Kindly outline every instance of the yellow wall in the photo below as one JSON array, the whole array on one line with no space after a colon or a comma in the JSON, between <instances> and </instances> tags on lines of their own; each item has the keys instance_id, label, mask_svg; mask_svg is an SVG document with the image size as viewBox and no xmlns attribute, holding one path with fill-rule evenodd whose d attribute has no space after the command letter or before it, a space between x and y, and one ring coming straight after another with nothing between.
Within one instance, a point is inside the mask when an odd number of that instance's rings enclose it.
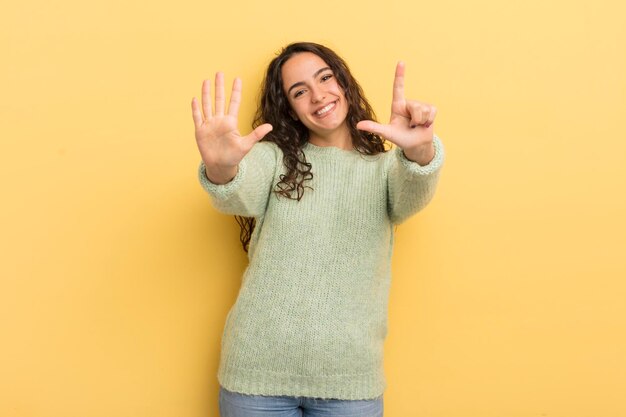
<instances>
[{"instance_id":1,"label":"yellow wall","mask_svg":"<svg viewBox=\"0 0 626 417\"><path fill-rule=\"evenodd\" d=\"M247 133L263 69L280 46L297 39L327 43L347 59L382 120L389 116L393 71L398 58L407 61L407 96L434 104L440 109L435 130L445 143L448 158L433 204L398 229L385 364L389 385L385 395L385 417L626 417L624 390L626 370L626 126L626 50L625 9L619 1L432 1L259 2L37 1L5 3L0 14L1 57L0 176L2 180L0 290L0 415L4 417L184 417L217 416L217 370L220 337L226 313L234 301L245 262L234 219L214 212L195 178L199 157L194 140L190 101L200 94L201 81L220 69L245 81L241 128Z\"/></svg>"}]
</instances>

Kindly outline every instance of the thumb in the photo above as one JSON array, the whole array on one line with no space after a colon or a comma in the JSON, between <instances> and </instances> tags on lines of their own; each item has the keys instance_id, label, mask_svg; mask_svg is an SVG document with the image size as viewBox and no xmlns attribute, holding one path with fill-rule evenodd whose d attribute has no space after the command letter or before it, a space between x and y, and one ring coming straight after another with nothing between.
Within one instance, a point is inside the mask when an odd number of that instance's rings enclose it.
<instances>
[{"instance_id":1,"label":"thumb","mask_svg":"<svg viewBox=\"0 0 626 417\"><path fill-rule=\"evenodd\" d=\"M272 130L273 130L273 126L268 123L259 126L246 136L245 137L245 141L249 142L250 146L254 145L255 143L259 141Z\"/></svg>"},{"instance_id":2,"label":"thumb","mask_svg":"<svg viewBox=\"0 0 626 417\"><path fill-rule=\"evenodd\" d=\"M357 129L380 135L384 137L388 136L387 134L389 130L389 125L383 125L379 123L369 120L365 120L357 123L356 127Z\"/></svg>"}]
</instances>

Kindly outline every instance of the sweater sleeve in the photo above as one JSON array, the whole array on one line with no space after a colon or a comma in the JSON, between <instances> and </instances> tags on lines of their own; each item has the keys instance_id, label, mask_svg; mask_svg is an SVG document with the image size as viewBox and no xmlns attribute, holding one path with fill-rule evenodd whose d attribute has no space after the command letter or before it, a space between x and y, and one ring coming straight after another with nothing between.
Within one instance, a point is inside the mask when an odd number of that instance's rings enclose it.
<instances>
[{"instance_id":1,"label":"sweater sleeve","mask_svg":"<svg viewBox=\"0 0 626 417\"><path fill-rule=\"evenodd\" d=\"M231 214L249 217L257 217L264 213L273 185L275 174L278 168L279 160L278 156L280 151L276 145L270 142L260 142L255 145L239 164L236 176L228 183L219 185L211 182L206 176L204 162L201 162L198 171L198 175L201 185L208 194L214 207L219 211L226 214Z\"/></svg>"},{"instance_id":2,"label":"sweater sleeve","mask_svg":"<svg viewBox=\"0 0 626 417\"><path fill-rule=\"evenodd\" d=\"M444 158L444 149L441 140L435 135L433 139L433 143L435 150L435 156L431 162L423 166L406 158L401 148L397 147L393 149L392 159L387 178L388 186L388 211L390 219L394 224L399 224L426 206L434 195Z\"/></svg>"}]
</instances>

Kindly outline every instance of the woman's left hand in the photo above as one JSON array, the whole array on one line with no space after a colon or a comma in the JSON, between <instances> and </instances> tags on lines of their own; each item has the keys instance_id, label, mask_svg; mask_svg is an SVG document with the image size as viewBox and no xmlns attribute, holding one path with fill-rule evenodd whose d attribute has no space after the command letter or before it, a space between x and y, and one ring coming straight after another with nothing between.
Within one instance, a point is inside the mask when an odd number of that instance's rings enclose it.
<instances>
[{"instance_id":1,"label":"woman's left hand","mask_svg":"<svg viewBox=\"0 0 626 417\"><path fill-rule=\"evenodd\" d=\"M390 122L386 125L367 120L358 122L356 128L380 135L401 148L407 158L423 166L428 164L433 158L435 154L433 143L433 125L437 109L432 105L404 98L404 75L405 67L403 62L398 62L396 69L393 87L393 95Z\"/></svg>"}]
</instances>

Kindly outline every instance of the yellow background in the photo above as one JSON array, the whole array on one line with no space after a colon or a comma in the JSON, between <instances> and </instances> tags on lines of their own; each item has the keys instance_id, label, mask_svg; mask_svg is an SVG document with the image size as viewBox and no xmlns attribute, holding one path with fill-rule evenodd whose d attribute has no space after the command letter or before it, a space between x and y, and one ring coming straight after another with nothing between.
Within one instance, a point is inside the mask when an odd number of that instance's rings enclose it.
<instances>
[{"instance_id":1,"label":"yellow background","mask_svg":"<svg viewBox=\"0 0 626 417\"><path fill-rule=\"evenodd\" d=\"M276 52L289 41L309 40L328 44L347 60L382 121L388 118L394 67L398 58L407 61L406 96L437 105L436 132L446 144L447 158L435 200L422 212L397 229L385 365L389 386L385 394L385 417L626 417L626 141L626 11L619 1L435 1L256 2L40 1L6 3L0 16L1 64L0 175L2 181L0 291L0 415L4 417L191 417L217 416L219 342L226 314L235 299L246 258L239 246L237 223L212 209L195 176L199 157L193 135L190 98L199 97L202 80L221 70L244 79L244 103L240 116L241 131L248 132L263 71Z\"/></svg>"}]
</instances>

